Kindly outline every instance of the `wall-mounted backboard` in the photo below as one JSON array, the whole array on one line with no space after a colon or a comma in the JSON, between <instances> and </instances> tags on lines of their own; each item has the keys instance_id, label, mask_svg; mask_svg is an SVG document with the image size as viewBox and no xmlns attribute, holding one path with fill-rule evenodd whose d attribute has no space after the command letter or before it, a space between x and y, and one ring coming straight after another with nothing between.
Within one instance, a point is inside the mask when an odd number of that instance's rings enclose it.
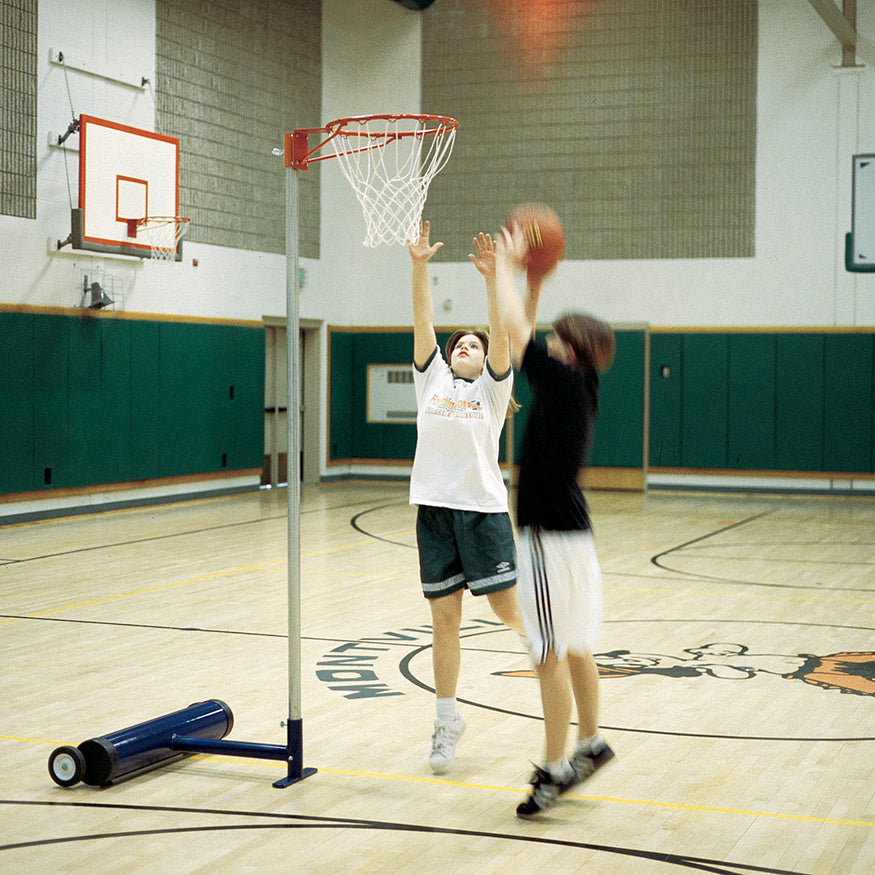
<instances>
[{"instance_id":1,"label":"wall-mounted backboard","mask_svg":"<svg viewBox=\"0 0 875 875\"><path fill-rule=\"evenodd\" d=\"M151 255L150 245L142 233L138 234L138 221L148 217L162 216L175 217L179 215L179 139L82 114L79 121L79 178L78 209L73 209L71 242L74 249L146 257Z\"/></svg>"},{"instance_id":2,"label":"wall-mounted backboard","mask_svg":"<svg viewBox=\"0 0 875 875\"><path fill-rule=\"evenodd\" d=\"M846 243L846 269L850 271L875 271L875 154L853 155L852 191L852 229Z\"/></svg>"}]
</instances>

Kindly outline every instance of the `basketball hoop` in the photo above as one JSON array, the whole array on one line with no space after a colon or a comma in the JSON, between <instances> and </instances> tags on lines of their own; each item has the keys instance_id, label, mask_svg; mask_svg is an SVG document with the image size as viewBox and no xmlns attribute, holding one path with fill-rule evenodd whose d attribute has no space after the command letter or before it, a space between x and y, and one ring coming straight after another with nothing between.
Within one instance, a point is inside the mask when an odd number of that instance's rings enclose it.
<instances>
[{"instance_id":1,"label":"basketball hoop","mask_svg":"<svg viewBox=\"0 0 875 875\"><path fill-rule=\"evenodd\" d=\"M286 164L297 170L306 168L309 161L325 160L333 155L315 155L320 149L330 143L343 171L363 209L367 229L364 245L374 247L383 243L404 244L416 240L429 186L433 178L447 163L453 148L458 122L451 118L433 115L390 114L342 118L328 123L324 128L298 130L286 137ZM310 134L328 134L313 150L308 147Z\"/></svg>"},{"instance_id":2,"label":"basketball hoop","mask_svg":"<svg viewBox=\"0 0 875 875\"><path fill-rule=\"evenodd\" d=\"M175 260L180 240L187 234L190 226L190 218L178 217L158 216L160 217L145 217L137 222L138 232L142 234L151 251L151 260L161 262L170 262Z\"/></svg>"}]
</instances>

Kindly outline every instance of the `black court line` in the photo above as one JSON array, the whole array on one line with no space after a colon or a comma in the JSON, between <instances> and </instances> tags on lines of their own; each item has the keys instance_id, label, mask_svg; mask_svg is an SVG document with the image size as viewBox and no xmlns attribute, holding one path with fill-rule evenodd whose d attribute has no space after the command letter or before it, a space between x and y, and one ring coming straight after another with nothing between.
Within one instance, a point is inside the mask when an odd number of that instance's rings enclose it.
<instances>
[{"instance_id":1,"label":"black court line","mask_svg":"<svg viewBox=\"0 0 875 875\"><path fill-rule=\"evenodd\" d=\"M0 614L0 619L77 624L107 627L136 628L177 632L197 632L233 636L275 638L284 640L288 638L288 632L276 633L226 629L215 629L200 627L183 627L164 624L153 624L33 615ZM864 626L795 620L767 620L735 618L731 620L719 620L720 623L740 623L744 625L767 625L838 629L852 631L875 632L875 626ZM367 636L360 638L313 636L302 635L302 641L319 641L329 643L364 643L403 647L411 647L410 641L388 639L378 636ZM715 618L645 618L605 619L604 625L625 624L693 623L697 622L714 624ZM495 624L500 628L479 630L461 637L466 638L498 631L505 631L503 625ZM490 649L483 652L504 652L516 654L514 650L503 651ZM424 627L419 631L427 632L428 628Z\"/></svg>"},{"instance_id":2,"label":"black court line","mask_svg":"<svg viewBox=\"0 0 875 875\"><path fill-rule=\"evenodd\" d=\"M285 519L285 515L273 516L203 527L140 538L108 542L51 553L41 554L20 559L12 559L4 560L5 565L19 565L37 561L104 550L130 546L191 536L227 529L236 528Z\"/></svg>"},{"instance_id":3,"label":"black court line","mask_svg":"<svg viewBox=\"0 0 875 875\"><path fill-rule=\"evenodd\" d=\"M0 615L0 619L25 620L111 627L134 628L188 633L192 632L247 637L287 639L287 633L271 633L231 630L223 630L148 624L19 615ZM602 725L604 730L661 736L707 738L730 740L810 742L875 742L875 736L825 737L788 737L714 734L643 729L632 727ZM396 641L375 637L357 639L302 636L302 641L330 643L377 643L386 647L415 648L403 657L399 665L400 674L414 686L433 694L435 690L412 673L409 665L413 659L431 648L432 644L414 645L407 641ZM875 631L875 627L857 626L841 626L836 624L765 620L739 620L722 622L739 622L745 624L781 625L845 629L857 631ZM543 716L502 708L477 701L459 698L459 702L475 708L527 719L543 721ZM645 619L610 620L605 623L681 623L699 622L714 623L713 619L699 620L687 618L681 619ZM500 628L484 629L462 635L463 641L504 630ZM483 650L490 653L505 652L519 655L514 651ZM465 647L469 651L479 649Z\"/></svg>"},{"instance_id":4,"label":"black court line","mask_svg":"<svg viewBox=\"0 0 875 875\"><path fill-rule=\"evenodd\" d=\"M677 553L695 545L714 538L724 533L751 523L775 512L775 510L769 510L720 528L678 545L669 548L653 556L650 561L653 565L667 571L689 578L725 583L781 589L813 590L819 592L843 591L871 593L871 588L865 587L850 587L844 586L834 589L813 584L798 584L772 583L754 580L729 578L704 574L697 572L683 570L664 563L663 558L673 553ZM749 558L743 561L754 561Z\"/></svg>"},{"instance_id":5,"label":"black court line","mask_svg":"<svg viewBox=\"0 0 875 875\"><path fill-rule=\"evenodd\" d=\"M708 540L737 527L742 526L775 512L770 510L755 515L747 519L722 527L690 541L667 549L650 558L651 563L662 570L676 574L681 581L691 579L713 581L729 584L747 585L779 589L810 589L819 592L871 592L871 588L846 586L836 587L825 587L814 585L773 583L743 579L737 579L708 575L676 568L662 562L663 557L681 551L698 543ZM362 526L361 519L370 513L392 507L404 506L402 503L393 502L364 510L352 517L350 523L352 528L362 534L375 540L411 549L416 549L415 545L387 538L370 531ZM662 577L649 578L645 575L626 575L621 572L607 572L603 571L603 577L644 578L665 581Z\"/></svg>"},{"instance_id":6,"label":"black court line","mask_svg":"<svg viewBox=\"0 0 875 875\"><path fill-rule=\"evenodd\" d=\"M371 820L233 810L189 808L172 806L147 806L101 803L65 803L16 800L0 800L0 805L87 808L122 811L178 813L192 815L214 815L260 819L268 822L256 824L237 824L195 827L177 827L97 833L0 845L0 852L96 840L210 832L227 832L240 830L295 829L356 829L437 834L465 838L488 838L520 843L572 848L674 865L680 868L729 875L751 872L773 875L806 875L798 871L684 855L542 837ZM278 820L283 823L269 823Z\"/></svg>"},{"instance_id":7,"label":"black court line","mask_svg":"<svg viewBox=\"0 0 875 875\"><path fill-rule=\"evenodd\" d=\"M416 549L416 545L398 541L378 535L361 527L358 520L370 513L392 507L409 507L410 505L400 502L389 503L369 508L357 514L350 519L350 524L353 529L366 536L381 542L412 549Z\"/></svg>"},{"instance_id":8,"label":"black court line","mask_svg":"<svg viewBox=\"0 0 875 875\"><path fill-rule=\"evenodd\" d=\"M18 565L31 562L83 553L160 541L246 526L279 521L287 519L288 514L284 513L225 523L141 538L110 542L17 559L11 558L0 558L0 565ZM308 510L300 510L301 515L333 511L368 503L369 499L358 502L347 502L334 506L313 508ZM4 524L0 519L0 531Z\"/></svg>"},{"instance_id":9,"label":"black court line","mask_svg":"<svg viewBox=\"0 0 875 875\"><path fill-rule=\"evenodd\" d=\"M704 738L722 740L793 742L815 743L820 742L875 742L875 736L829 737L799 737L738 735L657 730L599 724L599 728L607 731L626 732L630 733L683 738ZM403 657L399 665L400 674L414 686L433 694L434 688L418 678L411 670L410 665L412 661L423 653L431 649L431 644L418 646ZM478 709L543 722L543 717L539 715L505 708L459 697L458 702ZM485 630L461 636L465 639L493 633L496 630ZM572 720L571 725L578 725Z\"/></svg>"}]
</instances>

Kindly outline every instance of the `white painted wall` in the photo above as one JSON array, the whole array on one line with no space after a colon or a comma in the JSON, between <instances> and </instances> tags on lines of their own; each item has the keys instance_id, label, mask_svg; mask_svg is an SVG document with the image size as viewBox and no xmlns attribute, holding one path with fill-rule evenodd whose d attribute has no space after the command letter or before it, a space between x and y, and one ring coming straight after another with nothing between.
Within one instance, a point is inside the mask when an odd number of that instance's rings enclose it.
<instances>
[{"instance_id":1,"label":"white painted wall","mask_svg":"<svg viewBox=\"0 0 875 875\"><path fill-rule=\"evenodd\" d=\"M323 117L317 124L350 116L384 113L416 113L420 111L420 14L386 0L362 0L353 4L339 0L323 0ZM319 301L302 298L302 312L314 315L313 306L330 322L342 324L388 325L410 324L409 256L404 246L362 247L366 226L362 211L335 158L321 162L322 184L321 255Z\"/></svg>"},{"instance_id":2,"label":"white painted wall","mask_svg":"<svg viewBox=\"0 0 875 875\"><path fill-rule=\"evenodd\" d=\"M851 229L851 155L875 150L875 50L866 35L875 33L875 11L870 4L858 4L859 68L841 70L841 45L808 3L760 0L757 147L756 255L749 259L720 259L564 262L546 291L540 314L545 321L568 307L586 306L615 322L646 322L662 326L861 326L875 324L875 274L848 274L844 268L844 234ZM409 318L407 253L400 247L385 253L359 249L350 235L362 225L352 209L346 226L339 224L339 209L348 207L351 196L343 191L344 184L326 173L323 194L323 265L329 297L346 294L352 323L379 325L404 324ZM372 33L391 46L381 29L397 22L401 28L411 17L378 0L366 1L364 21L358 21L343 0L324 0L325 118L356 103L344 100L367 70L368 95L392 93L381 87L380 66L355 52L346 55L348 70L334 69L334 59L357 31L363 47ZM468 263L443 264L438 253L431 265L438 322L464 324L483 321L483 300L472 289L472 268ZM405 112L410 94L396 64L382 70L396 84L398 109Z\"/></svg>"},{"instance_id":3,"label":"white painted wall","mask_svg":"<svg viewBox=\"0 0 875 875\"><path fill-rule=\"evenodd\" d=\"M548 289L541 312L545 320L566 307L586 305L613 321L683 326L875 325L875 274L848 274L844 269L844 235L850 228L851 156L875 150L875 46L875 7L858 4L859 68L840 70L841 47L809 3L761 0L757 154L756 255L749 259L564 262ZM73 114L88 113L154 129L152 91L69 70L69 98L63 69L49 62L49 49L60 49L94 69L154 80L154 0L42 0L39 19L38 215L36 221L0 216L0 298L1 302L65 306L78 304L78 277L86 270L111 272L124 286L126 311L256 319L285 313L285 266L283 256L186 243L184 262L168 266L70 253L50 254L49 242L68 236L70 203L76 201L76 136L70 138L67 156L48 145L49 132L62 133ZM339 116L391 111L419 112L420 24L422 15L385 0L323 0L323 110L313 127ZM360 208L334 159L322 162L321 262L302 261L306 274L299 315L338 324L409 325L409 262L404 246L363 248L364 220ZM482 297L471 294L472 268L468 263L444 264L437 255L432 272L440 320L452 325L482 320Z\"/></svg>"}]
</instances>

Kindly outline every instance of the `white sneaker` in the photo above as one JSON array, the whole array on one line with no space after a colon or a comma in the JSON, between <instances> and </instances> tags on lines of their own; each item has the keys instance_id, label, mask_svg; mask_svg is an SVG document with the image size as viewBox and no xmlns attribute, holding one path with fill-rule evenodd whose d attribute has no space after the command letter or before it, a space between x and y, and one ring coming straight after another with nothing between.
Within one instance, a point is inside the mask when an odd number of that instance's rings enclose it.
<instances>
[{"instance_id":1,"label":"white sneaker","mask_svg":"<svg viewBox=\"0 0 875 875\"><path fill-rule=\"evenodd\" d=\"M465 720L458 714L454 720L447 722L435 720L431 752L429 760L432 771L436 774L443 774L448 770L454 759L456 743L463 733L466 727Z\"/></svg>"}]
</instances>

